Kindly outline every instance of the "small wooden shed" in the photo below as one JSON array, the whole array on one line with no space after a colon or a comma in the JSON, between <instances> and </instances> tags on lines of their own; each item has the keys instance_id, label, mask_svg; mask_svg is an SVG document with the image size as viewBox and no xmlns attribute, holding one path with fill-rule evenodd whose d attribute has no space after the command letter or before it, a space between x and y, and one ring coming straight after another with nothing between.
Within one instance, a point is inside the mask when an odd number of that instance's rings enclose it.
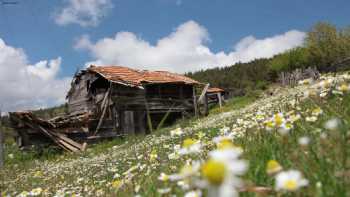
<instances>
[{"instance_id":1,"label":"small wooden shed","mask_svg":"<svg viewBox=\"0 0 350 197\"><path fill-rule=\"evenodd\" d=\"M207 92L206 90L207 101L208 99L208 104L213 104L211 103L219 104L220 107L222 107L222 105L225 99L226 91L220 88L214 87L210 87L212 88L208 88Z\"/></svg>"}]
</instances>

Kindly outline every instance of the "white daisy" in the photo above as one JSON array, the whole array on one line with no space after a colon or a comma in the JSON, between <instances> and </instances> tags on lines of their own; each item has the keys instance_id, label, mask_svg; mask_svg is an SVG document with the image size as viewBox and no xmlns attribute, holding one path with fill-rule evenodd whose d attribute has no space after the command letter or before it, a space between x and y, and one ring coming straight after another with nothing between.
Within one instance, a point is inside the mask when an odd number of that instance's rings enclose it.
<instances>
[{"instance_id":1,"label":"white daisy","mask_svg":"<svg viewBox=\"0 0 350 197\"><path fill-rule=\"evenodd\" d=\"M191 164L185 164L181 169L179 173L175 174L169 175L169 180L174 181L182 180L190 177L198 173L199 173L200 165L200 163L198 162L194 162Z\"/></svg>"},{"instance_id":2,"label":"white daisy","mask_svg":"<svg viewBox=\"0 0 350 197\"><path fill-rule=\"evenodd\" d=\"M29 194L32 196L39 196L42 192L43 191L42 188L38 187L40 188L36 188L32 190Z\"/></svg>"},{"instance_id":3,"label":"white daisy","mask_svg":"<svg viewBox=\"0 0 350 197\"><path fill-rule=\"evenodd\" d=\"M168 181L169 180L169 176L166 174L162 172L158 178L158 180L163 181Z\"/></svg>"},{"instance_id":4,"label":"white daisy","mask_svg":"<svg viewBox=\"0 0 350 197\"><path fill-rule=\"evenodd\" d=\"M202 166L201 171L203 176L209 185L209 196L214 196L227 197L238 196L237 189L242 186L241 179L238 177L246 172L248 166L246 162L238 158L242 153L236 149L224 149L222 150L216 150L209 153L209 160L205 162Z\"/></svg>"},{"instance_id":5,"label":"white daisy","mask_svg":"<svg viewBox=\"0 0 350 197\"><path fill-rule=\"evenodd\" d=\"M317 121L317 117L315 116L310 116L312 117L307 117L304 119L308 122L316 122Z\"/></svg>"},{"instance_id":6,"label":"white daisy","mask_svg":"<svg viewBox=\"0 0 350 197\"><path fill-rule=\"evenodd\" d=\"M307 146L309 144L310 140L310 138L306 136L302 136L304 137L300 137L298 140L299 145L303 146Z\"/></svg>"},{"instance_id":7,"label":"white daisy","mask_svg":"<svg viewBox=\"0 0 350 197\"><path fill-rule=\"evenodd\" d=\"M186 193L184 197L201 197L202 195L201 191L199 190L192 190L194 191L190 191Z\"/></svg>"},{"instance_id":8,"label":"white daisy","mask_svg":"<svg viewBox=\"0 0 350 197\"><path fill-rule=\"evenodd\" d=\"M276 190L295 191L302 187L307 186L308 184L308 180L304 178L303 177L300 171L294 170L289 170L287 171L283 171L277 174L275 178L275 186Z\"/></svg>"},{"instance_id":9,"label":"white daisy","mask_svg":"<svg viewBox=\"0 0 350 197\"><path fill-rule=\"evenodd\" d=\"M197 153L201 151L201 146L202 148L200 141L198 140L194 140L190 138L188 138L184 140L183 143L182 148L177 152L181 155L184 155L193 153Z\"/></svg>"},{"instance_id":10,"label":"white daisy","mask_svg":"<svg viewBox=\"0 0 350 197\"><path fill-rule=\"evenodd\" d=\"M293 127L294 126L290 123L284 122L286 123L283 123L277 131L282 135L285 135L289 133L289 132Z\"/></svg>"},{"instance_id":11,"label":"white daisy","mask_svg":"<svg viewBox=\"0 0 350 197\"><path fill-rule=\"evenodd\" d=\"M338 118L335 118L328 120L324 125L325 128L329 130L333 130L337 129L340 123L340 120Z\"/></svg>"},{"instance_id":12,"label":"white daisy","mask_svg":"<svg viewBox=\"0 0 350 197\"><path fill-rule=\"evenodd\" d=\"M171 136L180 136L184 134L184 131L180 128L176 128L178 129L175 129L171 131L170 132Z\"/></svg>"},{"instance_id":13,"label":"white daisy","mask_svg":"<svg viewBox=\"0 0 350 197\"><path fill-rule=\"evenodd\" d=\"M162 189L158 189L157 192L160 194L166 194L170 192L171 190L171 188L160 188Z\"/></svg>"}]
</instances>

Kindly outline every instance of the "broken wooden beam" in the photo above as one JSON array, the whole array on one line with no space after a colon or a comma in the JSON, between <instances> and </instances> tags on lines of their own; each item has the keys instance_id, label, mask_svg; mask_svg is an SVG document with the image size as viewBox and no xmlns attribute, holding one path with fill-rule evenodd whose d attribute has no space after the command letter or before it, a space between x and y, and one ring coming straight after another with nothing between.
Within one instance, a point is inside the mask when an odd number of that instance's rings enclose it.
<instances>
[{"instance_id":1,"label":"broken wooden beam","mask_svg":"<svg viewBox=\"0 0 350 197\"><path fill-rule=\"evenodd\" d=\"M206 84L201 93L200 97L199 97L197 102L202 104L204 102L204 98L210 85L209 83L207 84Z\"/></svg>"},{"instance_id":2,"label":"broken wooden beam","mask_svg":"<svg viewBox=\"0 0 350 197\"><path fill-rule=\"evenodd\" d=\"M21 113L11 113L11 119L17 123L17 124L20 123L22 125L32 129L37 132L41 133L45 136L46 136L50 139L57 145L63 149L67 151L75 152L82 151L87 147L82 144L81 144L69 138L65 135L55 131L55 126L51 124L49 124L45 121L35 117L34 115L29 112L23 112Z\"/></svg>"},{"instance_id":3,"label":"broken wooden beam","mask_svg":"<svg viewBox=\"0 0 350 197\"><path fill-rule=\"evenodd\" d=\"M103 110L100 118L98 124L94 133L95 136L99 130L101 126L106 112L109 102L108 95L109 97L110 91L110 87L107 92L106 92L103 100L101 106Z\"/></svg>"}]
</instances>

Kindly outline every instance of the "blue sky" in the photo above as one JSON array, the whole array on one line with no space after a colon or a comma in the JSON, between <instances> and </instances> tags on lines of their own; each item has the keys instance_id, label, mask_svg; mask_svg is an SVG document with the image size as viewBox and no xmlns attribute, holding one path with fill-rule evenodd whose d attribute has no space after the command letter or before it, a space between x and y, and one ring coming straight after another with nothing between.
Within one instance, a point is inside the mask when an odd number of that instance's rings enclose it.
<instances>
[{"instance_id":1,"label":"blue sky","mask_svg":"<svg viewBox=\"0 0 350 197\"><path fill-rule=\"evenodd\" d=\"M53 19L53 13L65 5L65 1L53 0L17 0L20 4L0 6L0 37L8 44L25 50L31 62L36 62L40 60L62 56L62 75L71 75L79 65L83 65L89 58L89 54L78 52L72 48L74 40L82 34L89 34L92 40L110 36L120 31L128 31L133 32L152 43L156 42L159 38L168 35L175 27L189 20L193 20L206 27L209 32L211 41L208 45L214 51L223 50L227 51L242 38L249 35L253 35L258 38L262 38L285 32L291 29L306 31L315 23L319 21L328 21L339 26L348 25L350 1L342 0L329 1L309 0L296 0L290 1L268 0L261 1L255 0L236 1L230 0L213 1L209 0L184 0L178 5L176 0L117 0L113 1L114 7L101 21L97 27L83 27L76 25L58 26Z\"/></svg>"},{"instance_id":2,"label":"blue sky","mask_svg":"<svg viewBox=\"0 0 350 197\"><path fill-rule=\"evenodd\" d=\"M295 0L291 1L271 0L222 0L216 1L208 0L50 0L0 0L0 38L4 43L6 50L23 50L20 56L24 56L23 65L33 67L29 73L50 80L50 85L57 81L68 80L79 67L83 68L88 61L101 64L121 64L135 68L150 69L161 69L179 72L232 64L238 61L248 61L254 58L270 56L301 44L301 40L306 37L302 33L308 31L314 23L321 21L330 22L340 27L349 26L350 11L350 1L346 0L320 1L312 0ZM86 3L91 5L95 3L97 7L89 7L89 11L75 7L75 12L86 24L64 20L58 21L58 16L62 15L63 10L72 6L73 1L82 4ZM62 102L62 96L66 89L59 95L45 98L46 91L39 95L44 99L37 104L23 102L10 108L21 108L46 105L50 105L56 102ZM38 98L23 95L0 99L4 104L15 99L29 99L31 103ZM20 63L0 61L0 71L4 72L10 69L8 65ZM50 60L57 60L61 60L57 64L58 69L52 71L55 67L50 64ZM187 48L201 51L195 54L186 55ZM97 14L96 20L92 22L90 16L92 8L92 13ZM17 5L1 5L5 2L16 1ZM38 66L37 62L47 60L46 64ZM258 54L257 51L263 51L271 48L269 52ZM109 38L111 42L103 42L104 38ZM157 55L163 51L170 51L166 54ZM175 57L171 55L180 51ZM186 44L194 39L194 43ZM162 44L156 45L163 39ZM245 52L238 52L243 48ZM130 32L122 35L121 32ZM181 46L178 50L177 43Z\"/></svg>"}]
</instances>

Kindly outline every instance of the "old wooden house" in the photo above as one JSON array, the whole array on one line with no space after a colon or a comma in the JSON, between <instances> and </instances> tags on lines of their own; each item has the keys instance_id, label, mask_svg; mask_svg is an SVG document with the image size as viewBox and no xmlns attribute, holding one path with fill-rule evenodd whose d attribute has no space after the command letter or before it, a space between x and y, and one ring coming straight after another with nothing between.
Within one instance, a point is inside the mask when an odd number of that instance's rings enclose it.
<instances>
[{"instance_id":1,"label":"old wooden house","mask_svg":"<svg viewBox=\"0 0 350 197\"><path fill-rule=\"evenodd\" d=\"M162 120L167 124L179 118L195 113L195 86L201 83L184 76L164 71L153 71L137 70L125 67L115 66L100 67L92 66L81 71L75 75L69 92L67 96L69 112L76 113L88 112L96 115L96 119L92 121L90 129L97 133L101 130L107 130L112 131L116 134L135 133L148 133L152 128L156 128Z\"/></svg>"},{"instance_id":2,"label":"old wooden house","mask_svg":"<svg viewBox=\"0 0 350 197\"><path fill-rule=\"evenodd\" d=\"M69 113L49 120L43 120L35 116L29 112L18 112L10 113L10 117L15 128L18 132L21 139L19 144L25 146L45 141L54 142L63 148L72 151L78 151L84 149L83 143L92 140L102 138L109 138L131 134L144 133L149 133L154 129L160 126L169 124L180 118L191 116L198 113L198 97L201 90L204 96L203 84L185 76L164 71L157 71L137 70L125 67L117 66L91 66L86 69L82 70L75 74L71 84L71 87L67 95L68 107Z\"/></svg>"}]
</instances>

